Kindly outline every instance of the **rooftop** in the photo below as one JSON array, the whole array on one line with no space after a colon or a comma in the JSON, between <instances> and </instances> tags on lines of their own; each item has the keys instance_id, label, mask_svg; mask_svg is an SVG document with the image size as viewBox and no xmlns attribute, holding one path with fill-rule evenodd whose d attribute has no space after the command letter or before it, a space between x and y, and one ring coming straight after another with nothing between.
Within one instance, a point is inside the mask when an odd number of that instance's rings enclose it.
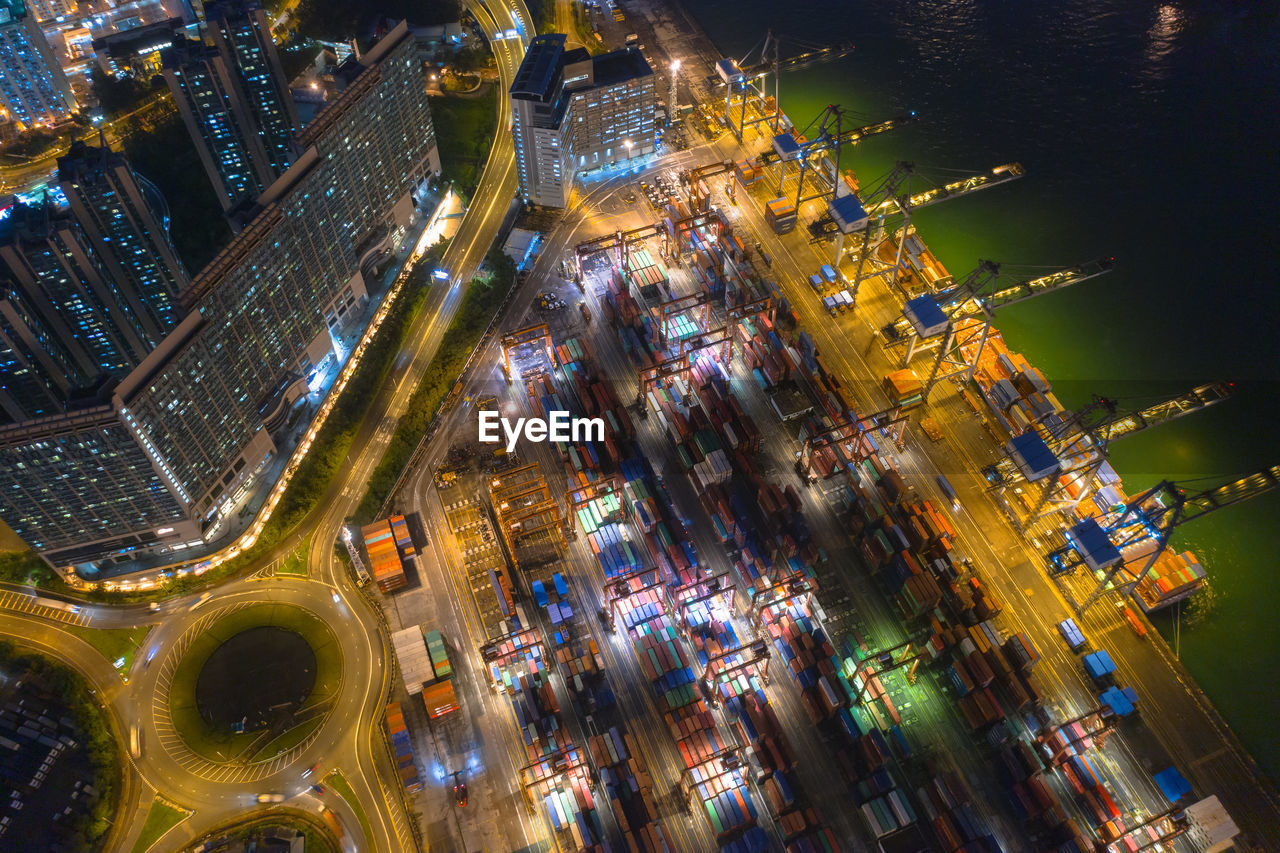
<instances>
[{"instance_id":1,"label":"rooftop","mask_svg":"<svg viewBox=\"0 0 1280 853\"><path fill-rule=\"evenodd\" d=\"M564 50L566 38L564 34L553 33L536 36L530 43L510 89L511 97L528 100L549 100L563 65Z\"/></svg>"},{"instance_id":2,"label":"rooftop","mask_svg":"<svg viewBox=\"0 0 1280 853\"><path fill-rule=\"evenodd\" d=\"M633 46L593 57L593 73L595 86L605 86L631 79L652 76L653 72L647 61L637 48Z\"/></svg>"}]
</instances>

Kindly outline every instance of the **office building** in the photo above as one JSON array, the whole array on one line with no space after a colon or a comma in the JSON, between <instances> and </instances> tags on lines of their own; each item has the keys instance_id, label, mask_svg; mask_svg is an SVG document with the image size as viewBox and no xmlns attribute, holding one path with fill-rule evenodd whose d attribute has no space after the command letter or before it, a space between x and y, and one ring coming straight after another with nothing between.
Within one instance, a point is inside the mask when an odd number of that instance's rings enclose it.
<instances>
[{"instance_id":1,"label":"office building","mask_svg":"<svg viewBox=\"0 0 1280 853\"><path fill-rule=\"evenodd\" d=\"M225 211L241 206L260 195L292 162L292 138L298 126L297 112L290 95L264 12L253 2L230 0L205 5L211 44L175 36L172 46L162 53L164 75L202 163Z\"/></svg>"},{"instance_id":2,"label":"office building","mask_svg":"<svg viewBox=\"0 0 1280 853\"><path fill-rule=\"evenodd\" d=\"M653 72L639 51L633 47L593 57L581 48L566 51L564 34L548 34L533 38L511 88L514 139L521 196L530 203L563 208L570 196L575 180L597 169L654 152L656 136L655 122L656 90Z\"/></svg>"},{"instance_id":3,"label":"office building","mask_svg":"<svg viewBox=\"0 0 1280 853\"><path fill-rule=\"evenodd\" d=\"M306 391L308 377L324 362L334 360L337 335L350 331L369 294L362 273L402 237L414 214L413 194L440 167L423 78L412 37L402 23L360 59L363 70L297 139L302 151L291 168L258 199L259 212L182 294L183 318L173 332L112 390L110 415L74 431L76 446L110 442L114 453L43 453L44 444L68 433L64 417L43 418L0 433L0 499L0 517L56 565L108 559L147 550L167 553L213 540L230 528L226 521L276 450L271 429ZM42 470L39 482L58 481L58 491L45 493L39 508L26 496L36 486L6 472L27 470L38 462ZM55 522L69 512L92 515L64 528ZM158 482L179 509L178 519L154 490ZM101 491L104 480L113 510L90 496ZM141 475L139 451L146 457L153 479ZM126 435L136 450L119 449Z\"/></svg>"},{"instance_id":4,"label":"office building","mask_svg":"<svg viewBox=\"0 0 1280 853\"><path fill-rule=\"evenodd\" d=\"M33 14L29 14L22 0L0 0L0 105L7 119L14 122L20 129L55 125L70 118L77 105L69 83Z\"/></svg>"}]
</instances>

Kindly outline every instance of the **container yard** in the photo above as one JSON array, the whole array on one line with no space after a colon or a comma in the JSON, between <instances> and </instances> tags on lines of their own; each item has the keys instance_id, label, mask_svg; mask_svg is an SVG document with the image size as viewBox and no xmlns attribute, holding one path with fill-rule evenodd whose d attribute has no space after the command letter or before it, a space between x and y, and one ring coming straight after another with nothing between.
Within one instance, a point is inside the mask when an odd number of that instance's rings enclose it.
<instances>
[{"instance_id":1,"label":"container yard","mask_svg":"<svg viewBox=\"0 0 1280 853\"><path fill-rule=\"evenodd\" d=\"M883 220L893 197L904 211L1021 176L1017 163L920 192L875 196L877 184L844 174L840 203L812 222L813 193L831 184L822 135L761 134L764 151L686 170L649 172L650 213L618 203L617 226L564 248L555 298L581 308L552 319L514 316L494 350L495 378L476 393L508 414L602 418L603 440L523 442L502 471L473 475L457 464L439 498L447 566L437 568L461 590L478 652L461 656L495 698L514 746L512 786L556 850L1018 851L1189 850L1193 807L1215 821L1207 785L1174 792L1149 768L1173 764L1166 731L1148 724L1160 708L1113 631L1142 640L1147 612L1191 596L1206 575L1193 554L1167 550L1159 538L1126 535L1146 522L1105 457L1105 442L1080 426L1125 410L1107 400L1086 415L1064 408L1047 376L1004 344L989 307L1016 292L1034 295L1105 272L1098 264L986 291L981 274L954 276L934 256L915 227L843 230L846 222ZM1116 606L1109 622L1081 606L1096 585ZM448 437L463 459L470 427ZM403 658L425 671L416 641ZM1214 402L1202 393L1179 414ZM1121 609L1126 583L1138 607Z\"/></svg>"}]
</instances>

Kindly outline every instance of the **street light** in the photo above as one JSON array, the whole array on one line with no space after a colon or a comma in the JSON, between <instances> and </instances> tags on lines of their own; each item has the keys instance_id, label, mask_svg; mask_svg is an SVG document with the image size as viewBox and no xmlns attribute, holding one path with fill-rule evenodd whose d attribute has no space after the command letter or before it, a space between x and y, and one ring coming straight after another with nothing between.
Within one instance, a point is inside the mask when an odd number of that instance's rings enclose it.
<instances>
[{"instance_id":1,"label":"street light","mask_svg":"<svg viewBox=\"0 0 1280 853\"><path fill-rule=\"evenodd\" d=\"M669 121L674 121L678 110L678 75L681 65L681 61L677 59L671 62L670 67L671 72L670 89L668 100L668 109L670 113Z\"/></svg>"},{"instance_id":2,"label":"street light","mask_svg":"<svg viewBox=\"0 0 1280 853\"><path fill-rule=\"evenodd\" d=\"M631 160L633 144L629 139L623 141L623 145L627 152L628 166L629 170L631 166Z\"/></svg>"}]
</instances>

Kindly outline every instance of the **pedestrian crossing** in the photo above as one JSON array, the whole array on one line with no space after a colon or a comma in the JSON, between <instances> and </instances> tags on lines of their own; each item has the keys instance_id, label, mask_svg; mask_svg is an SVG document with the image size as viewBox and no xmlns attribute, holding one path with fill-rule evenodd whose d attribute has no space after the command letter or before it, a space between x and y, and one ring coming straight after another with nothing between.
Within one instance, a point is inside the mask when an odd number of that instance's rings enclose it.
<instances>
[{"instance_id":1,"label":"pedestrian crossing","mask_svg":"<svg viewBox=\"0 0 1280 853\"><path fill-rule=\"evenodd\" d=\"M28 594L5 590L0 592L0 609L26 614L78 626L88 625L89 617L79 606L49 599L44 599Z\"/></svg>"}]
</instances>

